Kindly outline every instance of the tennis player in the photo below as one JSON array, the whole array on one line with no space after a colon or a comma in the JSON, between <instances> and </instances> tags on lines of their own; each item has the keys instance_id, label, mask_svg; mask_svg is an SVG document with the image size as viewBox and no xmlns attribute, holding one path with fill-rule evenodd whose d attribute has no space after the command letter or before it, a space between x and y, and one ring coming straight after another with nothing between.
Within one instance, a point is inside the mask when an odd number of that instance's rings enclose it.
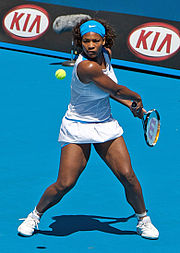
<instances>
[{"instance_id":1,"label":"tennis player","mask_svg":"<svg viewBox=\"0 0 180 253\"><path fill-rule=\"evenodd\" d=\"M123 138L123 129L112 116L109 101L110 97L129 108L135 117L142 118L145 111L142 102L140 95L128 89L127 87L117 84L117 80L110 61L111 55L111 48L114 42L115 35L112 28L104 21L91 19L82 20L82 21L74 27L73 32L74 41L76 45L81 51L73 69L71 85L71 100L66 113L62 120L59 136L59 141L62 147L58 178L56 182L49 186L46 190L35 208L18 228L18 232L22 235L27 236L31 236L37 227L44 212L59 202L63 197L76 183L80 175L85 168L89 158L92 143L99 155L109 167L124 187L127 201L132 207L137 217L137 233L145 238L156 239L160 236L158 231L151 222L150 218L147 214L140 184L131 166L130 157ZM134 110L131 106L133 101L137 102L137 106Z\"/></svg>"}]
</instances>

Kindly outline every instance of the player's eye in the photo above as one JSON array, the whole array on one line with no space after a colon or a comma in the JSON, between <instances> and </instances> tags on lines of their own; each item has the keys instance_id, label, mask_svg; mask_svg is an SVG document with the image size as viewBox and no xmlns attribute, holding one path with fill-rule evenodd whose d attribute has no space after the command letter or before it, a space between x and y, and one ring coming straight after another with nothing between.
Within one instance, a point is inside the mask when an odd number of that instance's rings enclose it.
<instances>
[{"instance_id":1,"label":"player's eye","mask_svg":"<svg viewBox=\"0 0 180 253\"><path fill-rule=\"evenodd\" d=\"M83 41L82 39L83 43L89 43L91 41L87 39L83 39Z\"/></svg>"},{"instance_id":2,"label":"player's eye","mask_svg":"<svg viewBox=\"0 0 180 253\"><path fill-rule=\"evenodd\" d=\"M101 41L98 39L94 39L93 42L95 43L99 43Z\"/></svg>"}]
</instances>

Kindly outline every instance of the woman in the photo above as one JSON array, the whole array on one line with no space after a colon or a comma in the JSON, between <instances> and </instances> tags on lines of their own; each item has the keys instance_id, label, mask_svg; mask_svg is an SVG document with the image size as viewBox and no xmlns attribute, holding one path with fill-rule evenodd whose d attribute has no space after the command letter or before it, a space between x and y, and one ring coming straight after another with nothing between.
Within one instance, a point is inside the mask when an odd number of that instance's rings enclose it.
<instances>
[{"instance_id":1,"label":"woman","mask_svg":"<svg viewBox=\"0 0 180 253\"><path fill-rule=\"evenodd\" d=\"M127 87L117 84L117 80L110 62L111 50L115 37L112 29L106 22L99 20L88 20L86 19L77 24L73 31L74 41L77 47L81 48L81 53L76 61L72 74L71 91L71 100L66 113L62 121L59 137L59 141L62 147L60 164L58 177L56 182L47 188L33 212L29 214L23 223L18 228L19 233L26 236L31 236L38 224L43 213L51 207L58 203L62 198L76 183L79 176L85 168L90 155L91 143L94 145L95 149L100 156L106 163L124 187L127 200L134 210L138 220L137 229L137 233L143 237L153 239L157 239L159 235L158 231L151 222L150 218L147 214L142 193L141 187L131 166L130 158L122 135L123 131L116 120L112 116L109 101L109 97L128 107L132 112L135 117L142 118L145 111L142 102L140 95L128 89ZM131 106L134 100L137 104L137 108Z\"/></svg>"}]
</instances>

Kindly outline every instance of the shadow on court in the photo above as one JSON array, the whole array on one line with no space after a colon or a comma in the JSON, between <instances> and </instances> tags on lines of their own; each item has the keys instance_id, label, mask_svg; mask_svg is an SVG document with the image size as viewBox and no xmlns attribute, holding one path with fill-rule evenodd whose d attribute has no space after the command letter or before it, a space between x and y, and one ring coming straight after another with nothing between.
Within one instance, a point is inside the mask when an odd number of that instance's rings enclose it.
<instances>
[{"instance_id":1,"label":"shadow on court","mask_svg":"<svg viewBox=\"0 0 180 253\"><path fill-rule=\"evenodd\" d=\"M63 215L61 216L56 216L52 218L54 221L49 227L53 230L51 231L46 231L38 230L36 233L53 236L67 236L80 231L99 231L112 234L121 235L135 235L138 234L134 231L132 231L120 230L111 226L111 224L114 224L122 222L123 223L134 217L134 215L132 215L126 218L121 218L103 217L99 216L77 215ZM101 220L105 219L103 220L110 220L108 221L99 221Z\"/></svg>"}]
</instances>

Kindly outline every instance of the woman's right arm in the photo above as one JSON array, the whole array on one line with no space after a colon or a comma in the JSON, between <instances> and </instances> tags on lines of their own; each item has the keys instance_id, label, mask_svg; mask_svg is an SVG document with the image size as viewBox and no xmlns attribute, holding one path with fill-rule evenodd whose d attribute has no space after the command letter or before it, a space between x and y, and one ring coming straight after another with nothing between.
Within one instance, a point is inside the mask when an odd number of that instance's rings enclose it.
<instances>
[{"instance_id":1,"label":"woman's right arm","mask_svg":"<svg viewBox=\"0 0 180 253\"><path fill-rule=\"evenodd\" d=\"M120 85L116 83L110 78L106 75L104 74L101 68L96 62L85 60L78 64L77 71L78 76L81 82L83 82L86 86L86 83L93 82L100 88L109 93L112 98L121 103L129 107L131 110L134 116L141 118L143 117L143 113L144 111L142 101L140 95L133 91L127 88L126 86ZM137 105L138 106L134 109L131 108L132 101L136 101Z\"/></svg>"},{"instance_id":2,"label":"woman's right arm","mask_svg":"<svg viewBox=\"0 0 180 253\"><path fill-rule=\"evenodd\" d=\"M133 91L127 88L126 86L120 85L116 83L110 78L106 75L104 74L100 66L95 62L86 60L87 61L83 61L78 65L77 70L78 76L81 81L82 82L86 84L86 83L93 82L100 88L107 92L114 97L118 98L116 99L121 99L135 101L140 105L142 103L140 95Z\"/></svg>"}]
</instances>

